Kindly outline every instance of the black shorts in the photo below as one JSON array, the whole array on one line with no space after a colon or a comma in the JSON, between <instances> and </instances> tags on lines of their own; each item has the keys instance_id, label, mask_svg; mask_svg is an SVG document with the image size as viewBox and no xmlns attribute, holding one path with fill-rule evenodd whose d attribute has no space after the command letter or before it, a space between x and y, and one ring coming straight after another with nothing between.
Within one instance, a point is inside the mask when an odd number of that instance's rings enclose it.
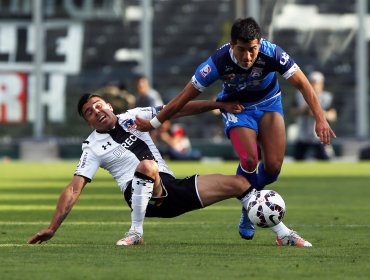
<instances>
[{"instance_id":1,"label":"black shorts","mask_svg":"<svg viewBox=\"0 0 370 280\"><path fill-rule=\"evenodd\" d=\"M203 208L198 196L196 186L196 181L197 175L195 175L181 179L177 179L166 173L160 173L161 183L164 190L164 197L159 199L153 198L150 201L146 210L146 217L151 217L172 218L193 210ZM131 198L132 194L131 181L125 191L124 196L127 203L131 208Z\"/></svg>"}]
</instances>

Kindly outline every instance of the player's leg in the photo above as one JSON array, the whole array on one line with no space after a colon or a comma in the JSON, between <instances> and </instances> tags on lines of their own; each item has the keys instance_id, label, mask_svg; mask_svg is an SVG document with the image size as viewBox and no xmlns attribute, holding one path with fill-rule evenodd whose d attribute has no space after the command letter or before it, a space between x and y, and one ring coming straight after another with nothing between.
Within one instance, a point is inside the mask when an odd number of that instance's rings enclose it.
<instances>
[{"instance_id":1,"label":"player's leg","mask_svg":"<svg viewBox=\"0 0 370 280\"><path fill-rule=\"evenodd\" d=\"M262 157L262 161L258 167L258 179L259 185L264 186L273 182L276 181L280 172L285 152L285 126L283 117L278 112L265 112L260 121L259 128L260 129L259 140L261 145ZM282 222L271 228L279 237L287 236L291 231Z\"/></svg>"},{"instance_id":2,"label":"player's leg","mask_svg":"<svg viewBox=\"0 0 370 280\"><path fill-rule=\"evenodd\" d=\"M204 207L219 201L229 198L233 197L237 197L241 201L242 205L242 214L239 225L239 233L242 238L249 240L253 238L254 234L254 226L248 217L246 209L247 204L251 194L255 191L250 184L247 179L243 176L238 175L234 176L218 175L204 175L198 177L198 191L200 199Z\"/></svg>"},{"instance_id":3,"label":"player's leg","mask_svg":"<svg viewBox=\"0 0 370 280\"><path fill-rule=\"evenodd\" d=\"M283 117L280 113L276 112L265 112L259 123L259 134L258 138L260 145L262 153L262 160L258 167L258 185L262 188L266 185L276 181L280 172L284 158L285 152L286 137L285 130L285 126Z\"/></svg>"},{"instance_id":4,"label":"player's leg","mask_svg":"<svg viewBox=\"0 0 370 280\"><path fill-rule=\"evenodd\" d=\"M115 244L120 245L124 245L126 246L142 244L143 242L143 226L145 214L148 203L152 196L154 191L154 196L159 196L162 189L160 186L160 179L158 171L158 166L156 162L152 160L142 160L139 164L136 170L132 181L131 188L132 192L131 203L131 226L129 231L125 234L126 235Z\"/></svg>"},{"instance_id":5,"label":"player's leg","mask_svg":"<svg viewBox=\"0 0 370 280\"><path fill-rule=\"evenodd\" d=\"M205 207L217 202L230 198L244 196L246 199L242 201L244 209L246 207L248 200L248 194L256 190L251 190L251 184L242 176L231 176L216 174L210 175L200 175L197 179L197 190L202 206ZM288 246L311 247L312 245L301 237L294 231L290 229L282 222L271 228L276 234L276 241L279 246Z\"/></svg>"},{"instance_id":6,"label":"player's leg","mask_svg":"<svg viewBox=\"0 0 370 280\"><path fill-rule=\"evenodd\" d=\"M236 173L243 176L248 179L254 189L258 183L258 179L256 169L258 162L257 135L256 131L252 129L244 127L236 127L229 130L230 139L235 150L239 157L240 162ZM253 238L255 231L253 223L249 219L245 207L242 207L242 211L240 221L238 227L239 233L242 238L249 240Z\"/></svg>"},{"instance_id":7,"label":"player's leg","mask_svg":"<svg viewBox=\"0 0 370 280\"><path fill-rule=\"evenodd\" d=\"M130 230L136 231L142 234L143 232L143 224L145 213L148 203L151 198L153 194L153 190L155 183L159 186L160 180L158 170L158 166L156 162L152 160L142 160L139 164L135 172L134 177L132 181L132 202L131 206L132 210L131 215L132 224ZM158 188L157 187L155 192L158 192ZM157 196L156 193L153 195Z\"/></svg>"},{"instance_id":8,"label":"player's leg","mask_svg":"<svg viewBox=\"0 0 370 280\"><path fill-rule=\"evenodd\" d=\"M198 183L197 185L199 197L204 207L225 199L235 197L239 198L244 205L243 200L246 202L248 194L251 190L251 186L247 179L243 176L235 175L237 176L215 175L202 175L198 177ZM245 216L241 220L241 224L239 224L239 233L242 238L247 239L252 239L254 235L254 225L249 219L243 204L242 209L242 218L244 214Z\"/></svg>"},{"instance_id":9,"label":"player's leg","mask_svg":"<svg viewBox=\"0 0 370 280\"><path fill-rule=\"evenodd\" d=\"M266 185L276 181L279 175L284 158L285 152L285 146L286 140L284 119L280 113L274 112L266 112L260 121L259 130L259 140L261 145L262 155L262 161L258 167L258 183L261 185ZM307 241L306 241L295 232L287 227L283 222L281 222L270 229L277 235L277 244L280 246L288 245L306 247L313 246Z\"/></svg>"},{"instance_id":10,"label":"player's leg","mask_svg":"<svg viewBox=\"0 0 370 280\"><path fill-rule=\"evenodd\" d=\"M239 197L248 192L250 188L250 184L246 178L242 176L234 175L211 174L207 175L199 175L197 178L197 190L198 194L204 208L212 204L226 199L235 197Z\"/></svg>"},{"instance_id":11,"label":"player's leg","mask_svg":"<svg viewBox=\"0 0 370 280\"><path fill-rule=\"evenodd\" d=\"M255 130L245 127L234 127L229 130L229 135L231 143L239 158L239 165L236 174L246 177L251 184L255 187L257 183L256 169L258 162L257 134Z\"/></svg>"}]
</instances>

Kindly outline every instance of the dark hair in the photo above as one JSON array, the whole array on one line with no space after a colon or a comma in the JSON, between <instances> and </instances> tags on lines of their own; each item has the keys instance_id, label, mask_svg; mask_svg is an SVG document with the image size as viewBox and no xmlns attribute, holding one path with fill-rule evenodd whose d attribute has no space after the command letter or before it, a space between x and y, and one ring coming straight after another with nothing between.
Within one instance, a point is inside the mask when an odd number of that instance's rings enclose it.
<instances>
[{"instance_id":1,"label":"dark hair","mask_svg":"<svg viewBox=\"0 0 370 280\"><path fill-rule=\"evenodd\" d=\"M84 93L80 98L78 102L77 110L78 110L79 115L83 117L82 107L93 97L98 97L104 100L101 96L94 94L88 93Z\"/></svg>"},{"instance_id":2,"label":"dark hair","mask_svg":"<svg viewBox=\"0 0 370 280\"><path fill-rule=\"evenodd\" d=\"M260 40L261 38L261 29L257 22L251 17L247 17L249 18L241 19L237 19L232 26L231 31L231 42L236 43L238 39L239 40L243 42L249 42L256 39Z\"/></svg>"}]
</instances>

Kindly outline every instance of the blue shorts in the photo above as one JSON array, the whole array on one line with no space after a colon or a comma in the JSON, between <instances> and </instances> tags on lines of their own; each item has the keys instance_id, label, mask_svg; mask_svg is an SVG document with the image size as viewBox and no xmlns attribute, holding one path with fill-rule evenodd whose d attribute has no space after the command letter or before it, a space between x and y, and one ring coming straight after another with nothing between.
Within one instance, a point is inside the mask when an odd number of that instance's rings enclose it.
<instances>
[{"instance_id":1,"label":"blue shorts","mask_svg":"<svg viewBox=\"0 0 370 280\"><path fill-rule=\"evenodd\" d=\"M224 132L229 139L229 132L231 128L238 127L244 127L252 129L258 134L259 130L259 122L263 116L265 112L279 112L284 118L284 114L281 99L281 94L275 97L264 102L258 103L245 108L241 113L236 114L232 114L225 111L221 110L223 118L224 126L225 127Z\"/></svg>"}]
</instances>

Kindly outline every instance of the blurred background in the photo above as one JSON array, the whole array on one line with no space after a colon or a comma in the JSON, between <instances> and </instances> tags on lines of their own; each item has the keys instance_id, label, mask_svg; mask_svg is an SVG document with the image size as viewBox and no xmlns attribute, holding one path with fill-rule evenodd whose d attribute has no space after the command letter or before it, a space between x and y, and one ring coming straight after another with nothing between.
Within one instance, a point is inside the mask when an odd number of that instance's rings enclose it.
<instances>
[{"instance_id":1,"label":"blurred background","mask_svg":"<svg viewBox=\"0 0 370 280\"><path fill-rule=\"evenodd\" d=\"M229 34L232 22L239 17L253 16L261 25L264 37L279 45L292 56L305 73L320 71L325 75L325 88L333 94L333 105L337 112L337 119L332 125L338 137L333 143L336 159L370 159L368 151L370 146L369 129L369 43L370 35L369 0L363 0L241 0L31 0L0 0L0 159L8 160L15 159L39 160L79 158L82 141L87 137L91 130L75 111L78 97L85 92L97 92L109 98L117 113L133 107L138 96L136 81L138 76L146 76L151 88L157 91L164 103L179 93L190 79L198 65L205 60L219 47L229 41ZM214 157L226 159L237 159L230 144L223 134L221 116L214 113L207 113L193 117L188 117L175 121L184 127L193 147L200 151L204 157ZM288 134L287 157L291 157L294 138L294 116L289 112L294 103L295 89L280 77ZM201 99L214 99L221 86L217 83L202 94Z\"/></svg>"}]
</instances>

